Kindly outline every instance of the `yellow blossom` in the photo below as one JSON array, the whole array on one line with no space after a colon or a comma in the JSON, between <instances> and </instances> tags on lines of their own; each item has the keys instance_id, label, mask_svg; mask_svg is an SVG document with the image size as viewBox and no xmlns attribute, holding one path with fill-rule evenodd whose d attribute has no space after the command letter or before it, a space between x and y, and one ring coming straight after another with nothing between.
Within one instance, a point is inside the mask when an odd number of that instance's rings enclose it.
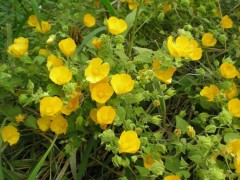
<instances>
[{"instance_id":1,"label":"yellow blossom","mask_svg":"<svg viewBox=\"0 0 240 180\"><path fill-rule=\"evenodd\" d=\"M85 72L86 80L87 80L92 83L96 83L102 80L106 77L107 77L110 70L110 68L109 63L103 63L103 60L100 58L93 58L90 62L88 66L85 70Z\"/></svg>"},{"instance_id":2,"label":"yellow blossom","mask_svg":"<svg viewBox=\"0 0 240 180\"><path fill-rule=\"evenodd\" d=\"M222 28L227 29L232 28L233 24L233 22L231 18L227 15L226 15L222 17L220 24Z\"/></svg>"},{"instance_id":3,"label":"yellow blossom","mask_svg":"<svg viewBox=\"0 0 240 180\"><path fill-rule=\"evenodd\" d=\"M240 100L237 98L235 98L228 101L228 111L235 117L240 117L240 107L239 109L240 105Z\"/></svg>"},{"instance_id":4,"label":"yellow blossom","mask_svg":"<svg viewBox=\"0 0 240 180\"><path fill-rule=\"evenodd\" d=\"M93 88L91 92L91 95L92 99L99 103L103 104L108 100L109 100L111 96L112 96L114 91L112 87L108 84L110 83L101 82L103 83L97 83Z\"/></svg>"},{"instance_id":5,"label":"yellow blossom","mask_svg":"<svg viewBox=\"0 0 240 180\"><path fill-rule=\"evenodd\" d=\"M40 130L44 132L48 130L49 130L50 126L50 123L51 121L49 117L41 117L43 118L39 118L37 121L37 124Z\"/></svg>"},{"instance_id":6,"label":"yellow blossom","mask_svg":"<svg viewBox=\"0 0 240 180\"><path fill-rule=\"evenodd\" d=\"M224 78L228 79L232 79L236 77L239 73L235 66L227 62L223 62L220 67L220 73Z\"/></svg>"},{"instance_id":7,"label":"yellow blossom","mask_svg":"<svg viewBox=\"0 0 240 180\"><path fill-rule=\"evenodd\" d=\"M90 83L89 86L90 91L93 91L91 90L95 87L94 86L100 83L109 83L109 77L107 77L102 80L96 83Z\"/></svg>"},{"instance_id":8,"label":"yellow blossom","mask_svg":"<svg viewBox=\"0 0 240 180\"><path fill-rule=\"evenodd\" d=\"M136 2L129 2L128 5L129 9L132 10L136 9L138 5L138 3Z\"/></svg>"},{"instance_id":9,"label":"yellow blossom","mask_svg":"<svg viewBox=\"0 0 240 180\"><path fill-rule=\"evenodd\" d=\"M172 5L168 2L167 2L165 3L164 3L163 7L162 12L165 13L171 10L172 9Z\"/></svg>"},{"instance_id":10,"label":"yellow blossom","mask_svg":"<svg viewBox=\"0 0 240 180\"><path fill-rule=\"evenodd\" d=\"M62 85L67 84L70 80L71 82L72 77L72 73L67 67L63 66L57 66L59 67L55 67L51 69L49 76L50 78L55 84Z\"/></svg>"},{"instance_id":11,"label":"yellow blossom","mask_svg":"<svg viewBox=\"0 0 240 180\"><path fill-rule=\"evenodd\" d=\"M126 29L127 31L127 25L126 21L122 19L117 19L119 18L113 16L111 17L107 20L107 22L108 30L111 34L116 35L123 33Z\"/></svg>"},{"instance_id":12,"label":"yellow blossom","mask_svg":"<svg viewBox=\"0 0 240 180\"><path fill-rule=\"evenodd\" d=\"M226 148L227 152L232 154L234 156L240 155L240 139L233 139L235 140L231 140L227 143Z\"/></svg>"},{"instance_id":13,"label":"yellow blossom","mask_svg":"<svg viewBox=\"0 0 240 180\"><path fill-rule=\"evenodd\" d=\"M50 68L56 67L63 66L63 62L62 59L59 58L52 54L50 54L47 59L47 65L46 65L49 71L52 69Z\"/></svg>"},{"instance_id":14,"label":"yellow blossom","mask_svg":"<svg viewBox=\"0 0 240 180\"><path fill-rule=\"evenodd\" d=\"M170 84L172 80L172 77L174 73L176 70L176 68L174 67L170 67L165 70L161 70L160 67L160 61L156 59L153 62L153 71L155 76L160 80L166 84Z\"/></svg>"},{"instance_id":15,"label":"yellow blossom","mask_svg":"<svg viewBox=\"0 0 240 180\"><path fill-rule=\"evenodd\" d=\"M123 131L118 142L119 152L122 153L129 153L133 154L137 152L140 148L141 141L140 140L138 137L136 132L132 130L128 130L130 131Z\"/></svg>"},{"instance_id":16,"label":"yellow blossom","mask_svg":"<svg viewBox=\"0 0 240 180\"><path fill-rule=\"evenodd\" d=\"M214 101L214 97L220 93L220 92L219 88L215 85L209 85L211 86L206 86L200 91L200 95L207 98L209 102L210 101Z\"/></svg>"},{"instance_id":17,"label":"yellow blossom","mask_svg":"<svg viewBox=\"0 0 240 180\"><path fill-rule=\"evenodd\" d=\"M226 90L224 91L226 95L226 96L228 99L229 100L237 96L238 96L238 92L236 84L233 82L231 85L231 90Z\"/></svg>"},{"instance_id":18,"label":"yellow blossom","mask_svg":"<svg viewBox=\"0 0 240 180\"><path fill-rule=\"evenodd\" d=\"M34 15L30 15L28 18L28 23L29 25L34 27L37 26L38 22L37 17Z\"/></svg>"},{"instance_id":19,"label":"yellow blossom","mask_svg":"<svg viewBox=\"0 0 240 180\"><path fill-rule=\"evenodd\" d=\"M36 30L39 32L44 34L45 33L49 31L50 31L51 27L51 23L50 25L47 21L42 21L41 23L41 27L40 28L40 24L37 24L36 26Z\"/></svg>"},{"instance_id":20,"label":"yellow blossom","mask_svg":"<svg viewBox=\"0 0 240 180\"><path fill-rule=\"evenodd\" d=\"M186 37L182 36L177 37L175 42L173 42L173 37L171 36L168 37L167 46L169 51L172 56L176 58L179 57L187 57L193 60L197 60L201 59L202 55L202 49L198 47L198 44L196 40L190 40Z\"/></svg>"},{"instance_id":21,"label":"yellow blossom","mask_svg":"<svg viewBox=\"0 0 240 180\"><path fill-rule=\"evenodd\" d=\"M44 55L42 56L48 55L49 51L46 49L40 49L38 53L40 55Z\"/></svg>"},{"instance_id":22,"label":"yellow blossom","mask_svg":"<svg viewBox=\"0 0 240 180\"><path fill-rule=\"evenodd\" d=\"M16 122L18 122L19 123L24 121L25 117L25 115L21 114L19 114L16 116L15 117Z\"/></svg>"},{"instance_id":23,"label":"yellow blossom","mask_svg":"<svg viewBox=\"0 0 240 180\"><path fill-rule=\"evenodd\" d=\"M112 123L116 116L116 112L114 108L111 106L102 106L97 112L97 120L99 124L112 124Z\"/></svg>"},{"instance_id":24,"label":"yellow blossom","mask_svg":"<svg viewBox=\"0 0 240 180\"><path fill-rule=\"evenodd\" d=\"M155 161L153 160L155 159L153 159L151 154L147 154L144 158L144 162L143 160L144 164L144 167L150 170Z\"/></svg>"},{"instance_id":25,"label":"yellow blossom","mask_svg":"<svg viewBox=\"0 0 240 180\"><path fill-rule=\"evenodd\" d=\"M209 33L205 33L202 38L202 44L207 47L211 47L216 46L214 45L218 42L217 41L214 37L213 34Z\"/></svg>"},{"instance_id":26,"label":"yellow blossom","mask_svg":"<svg viewBox=\"0 0 240 180\"><path fill-rule=\"evenodd\" d=\"M169 176L165 176L163 180L181 180L179 176L175 175L167 175Z\"/></svg>"},{"instance_id":27,"label":"yellow blossom","mask_svg":"<svg viewBox=\"0 0 240 180\"><path fill-rule=\"evenodd\" d=\"M100 39L93 39L92 43L93 45L96 49L100 49L102 45L102 43Z\"/></svg>"},{"instance_id":28,"label":"yellow blossom","mask_svg":"<svg viewBox=\"0 0 240 180\"><path fill-rule=\"evenodd\" d=\"M111 82L110 82L116 94L124 94L130 92L134 87L134 80L132 80L131 76L127 74L116 74L112 76Z\"/></svg>"},{"instance_id":29,"label":"yellow blossom","mask_svg":"<svg viewBox=\"0 0 240 180\"><path fill-rule=\"evenodd\" d=\"M236 171L236 172L239 176L240 172L240 155L237 155L234 159L234 164Z\"/></svg>"},{"instance_id":30,"label":"yellow blossom","mask_svg":"<svg viewBox=\"0 0 240 180\"><path fill-rule=\"evenodd\" d=\"M61 111L63 104L62 100L59 98L55 96L56 97L44 97L44 98L40 100L40 113L42 117L51 116L53 116L61 112Z\"/></svg>"},{"instance_id":31,"label":"yellow blossom","mask_svg":"<svg viewBox=\"0 0 240 180\"><path fill-rule=\"evenodd\" d=\"M83 22L85 26L89 27L93 27L94 26L96 22L95 17L90 14L86 14L85 16L84 14Z\"/></svg>"},{"instance_id":32,"label":"yellow blossom","mask_svg":"<svg viewBox=\"0 0 240 180\"><path fill-rule=\"evenodd\" d=\"M91 109L89 116L94 122L98 124L97 113L98 110L96 108L92 108L94 109Z\"/></svg>"},{"instance_id":33,"label":"yellow blossom","mask_svg":"<svg viewBox=\"0 0 240 180\"><path fill-rule=\"evenodd\" d=\"M17 129L17 128L11 125L9 125L4 127L3 127L1 131L1 134L3 142L8 142L10 145L11 146L15 144L19 141L20 135L20 134Z\"/></svg>"},{"instance_id":34,"label":"yellow blossom","mask_svg":"<svg viewBox=\"0 0 240 180\"><path fill-rule=\"evenodd\" d=\"M67 121L64 117L60 115L60 116L53 117L51 118L50 127L51 131L55 132L57 134L66 134L68 126L68 122Z\"/></svg>"},{"instance_id":35,"label":"yellow blossom","mask_svg":"<svg viewBox=\"0 0 240 180\"><path fill-rule=\"evenodd\" d=\"M26 54L27 54L29 41L28 39L23 37L19 37L19 38L14 39L14 43L8 47L8 52L14 56L14 57L18 58Z\"/></svg>"},{"instance_id":36,"label":"yellow blossom","mask_svg":"<svg viewBox=\"0 0 240 180\"><path fill-rule=\"evenodd\" d=\"M61 40L58 45L60 49L63 53L65 56L69 57L74 53L77 46L76 45L75 41L71 38L68 38Z\"/></svg>"},{"instance_id":37,"label":"yellow blossom","mask_svg":"<svg viewBox=\"0 0 240 180\"><path fill-rule=\"evenodd\" d=\"M187 132L188 136L193 138L194 136L195 138L195 131L193 127L189 125L188 127L187 125Z\"/></svg>"},{"instance_id":38,"label":"yellow blossom","mask_svg":"<svg viewBox=\"0 0 240 180\"><path fill-rule=\"evenodd\" d=\"M66 115L69 115L73 112L79 108L80 104L79 105L79 100L82 96L82 93L78 93L74 92L72 95L71 99L68 101L67 105L62 108L61 112Z\"/></svg>"}]
</instances>

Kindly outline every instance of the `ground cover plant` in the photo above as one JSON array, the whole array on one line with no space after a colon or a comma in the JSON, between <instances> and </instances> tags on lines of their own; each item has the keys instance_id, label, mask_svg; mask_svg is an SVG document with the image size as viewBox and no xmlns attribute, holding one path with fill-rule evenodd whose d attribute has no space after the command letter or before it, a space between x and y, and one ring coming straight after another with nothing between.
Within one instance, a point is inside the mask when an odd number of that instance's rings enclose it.
<instances>
[{"instance_id":1,"label":"ground cover plant","mask_svg":"<svg viewBox=\"0 0 240 180\"><path fill-rule=\"evenodd\" d=\"M239 95L240 61L240 0L234 0L105 0L10 0L0 3L0 126L0 179L119 179L158 179L171 180L190 179L211 180L238 179L240 172L240 103Z\"/></svg>"}]
</instances>

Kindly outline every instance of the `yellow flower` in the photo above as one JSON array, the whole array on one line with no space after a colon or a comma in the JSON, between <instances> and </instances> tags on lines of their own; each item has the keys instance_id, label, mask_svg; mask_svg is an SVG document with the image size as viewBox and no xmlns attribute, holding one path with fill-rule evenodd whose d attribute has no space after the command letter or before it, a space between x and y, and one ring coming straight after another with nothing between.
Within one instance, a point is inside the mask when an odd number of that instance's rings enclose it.
<instances>
[{"instance_id":1,"label":"yellow flower","mask_svg":"<svg viewBox=\"0 0 240 180\"><path fill-rule=\"evenodd\" d=\"M97 113L98 110L96 108L92 108L94 109L91 109L89 116L94 122L98 124Z\"/></svg>"},{"instance_id":2,"label":"yellow flower","mask_svg":"<svg viewBox=\"0 0 240 180\"><path fill-rule=\"evenodd\" d=\"M239 155L235 157L234 160L234 164L236 171L237 174L240 174L240 155Z\"/></svg>"},{"instance_id":3,"label":"yellow flower","mask_svg":"<svg viewBox=\"0 0 240 180\"><path fill-rule=\"evenodd\" d=\"M188 127L187 125L187 132L188 136L193 138L194 136L195 138L195 131L193 127L189 125Z\"/></svg>"},{"instance_id":4,"label":"yellow flower","mask_svg":"<svg viewBox=\"0 0 240 180\"><path fill-rule=\"evenodd\" d=\"M134 80L132 80L131 76L127 74L117 74L112 76L111 82L110 82L116 94L122 94L130 92L134 87Z\"/></svg>"},{"instance_id":5,"label":"yellow flower","mask_svg":"<svg viewBox=\"0 0 240 180\"><path fill-rule=\"evenodd\" d=\"M40 55L44 55L42 56L48 55L49 51L46 49L40 49L38 53Z\"/></svg>"},{"instance_id":6,"label":"yellow flower","mask_svg":"<svg viewBox=\"0 0 240 180\"><path fill-rule=\"evenodd\" d=\"M29 25L34 27L37 26L38 22L37 17L34 15L32 15L28 17L28 23Z\"/></svg>"},{"instance_id":7,"label":"yellow flower","mask_svg":"<svg viewBox=\"0 0 240 180\"><path fill-rule=\"evenodd\" d=\"M14 57L18 58L26 54L27 54L29 41L28 39L23 37L19 37L19 38L14 39L14 43L8 47L8 52L14 56Z\"/></svg>"},{"instance_id":8,"label":"yellow flower","mask_svg":"<svg viewBox=\"0 0 240 180\"><path fill-rule=\"evenodd\" d=\"M232 28L233 24L233 22L231 18L227 15L223 16L220 23L221 27L227 29Z\"/></svg>"},{"instance_id":9,"label":"yellow flower","mask_svg":"<svg viewBox=\"0 0 240 180\"><path fill-rule=\"evenodd\" d=\"M168 175L170 176L166 176L165 175L164 180L181 180L179 176L173 175Z\"/></svg>"},{"instance_id":10,"label":"yellow flower","mask_svg":"<svg viewBox=\"0 0 240 180\"><path fill-rule=\"evenodd\" d=\"M50 78L55 84L62 85L67 84L70 80L71 82L72 77L72 73L67 67L63 66L57 66L59 67L55 67L51 69L49 76Z\"/></svg>"},{"instance_id":11,"label":"yellow flower","mask_svg":"<svg viewBox=\"0 0 240 180\"><path fill-rule=\"evenodd\" d=\"M224 78L228 79L232 79L236 77L239 73L235 66L227 62L223 62L220 67L220 73Z\"/></svg>"},{"instance_id":12,"label":"yellow flower","mask_svg":"<svg viewBox=\"0 0 240 180\"><path fill-rule=\"evenodd\" d=\"M51 116L53 116L61 112L61 111L63 104L62 100L59 98L55 96L56 97L44 97L44 98L40 100L40 113L42 117Z\"/></svg>"},{"instance_id":13,"label":"yellow flower","mask_svg":"<svg viewBox=\"0 0 240 180\"><path fill-rule=\"evenodd\" d=\"M167 46L169 51L172 56L176 58L179 57L187 57L193 60L199 60L202 56L202 49L200 48L198 48L198 44L197 41L193 40L194 39L190 40L186 37L182 36L177 37L175 42L173 42L173 37L171 36L168 37Z\"/></svg>"},{"instance_id":14,"label":"yellow flower","mask_svg":"<svg viewBox=\"0 0 240 180\"><path fill-rule=\"evenodd\" d=\"M62 59L59 58L52 54L50 54L47 59L47 65L46 65L49 71L52 69L50 68L56 67L63 66L63 62Z\"/></svg>"},{"instance_id":15,"label":"yellow flower","mask_svg":"<svg viewBox=\"0 0 240 180\"><path fill-rule=\"evenodd\" d=\"M97 49L100 49L102 45L102 43L100 39L94 39L92 42L93 46Z\"/></svg>"},{"instance_id":16,"label":"yellow flower","mask_svg":"<svg viewBox=\"0 0 240 180\"><path fill-rule=\"evenodd\" d=\"M112 124L112 123L116 116L116 112L114 108L111 107L113 106L102 106L97 112L97 120L99 124Z\"/></svg>"},{"instance_id":17,"label":"yellow flower","mask_svg":"<svg viewBox=\"0 0 240 180\"><path fill-rule=\"evenodd\" d=\"M16 116L15 117L16 122L18 122L19 123L24 121L25 117L23 114L19 114Z\"/></svg>"},{"instance_id":18,"label":"yellow flower","mask_svg":"<svg viewBox=\"0 0 240 180\"><path fill-rule=\"evenodd\" d=\"M144 167L150 170L155 161L153 160L155 159L153 159L151 154L147 154L144 158L144 162L143 160L144 164Z\"/></svg>"},{"instance_id":19,"label":"yellow flower","mask_svg":"<svg viewBox=\"0 0 240 180\"><path fill-rule=\"evenodd\" d=\"M93 27L94 26L96 22L95 17L90 14L86 14L85 16L84 14L83 22L85 26L89 27Z\"/></svg>"},{"instance_id":20,"label":"yellow flower","mask_svg":"<svg viewBox=\"0 0 240 180\"><path fill-rule=\"evenodd\" d=\"M108 30L111 34L116 35L123 33L126 29L127 31L127 25L126 21L122 19L117 19L119 18L112 16L114 17L110 17L107 21Z\"/></svg>"},{"instance_id":21,"label":"yellow flower","mask_svg":"<svg viewBox=\"0 0 240 180\"><path fill-rule=\"evenodd\" d=\"M226 148L227 152L233 155L234 156L240 155L240 139L235 139L233 140L232 140L227 143Z\"/></svg>"},{"instance_id":22,"label":"yellow flower","mask_svg":"<svg viewBox=\"0 0 240 180\"><path fill-rule=\"evenodd\" d=\"M20 135L20 134L17 129L18 128L13 127L15 126L9 125L4 127L3 127L1 131L1 134L3 142L8 142L10 145L11 147L14 143L15 144L19 141Z\"/></svg>"},{"instance_id":23,"label":"yellow flower","mask_svg":"<svg viewBox=\"0 0 240 180\"><path fill-rule=\"evenodd\" d=\"M102 80L106 77L107 77L110 70L110 68L109 63L103 63L102 65L103 60L99 58L93 58L90 62L88 67L85 69L85 73L86 79L87 80L92 83L96 83Z\"/></svg>"},{"instance_id":24,"label":"yellow flower","mask_svg":"<svg viewBox=\"0 0 240 180\"><path fill-rule=\"evenodd\" d=\"M200 95L207 98L209 102L210 101L214 101L214 97L218 94L220 93L220 92L219 88L215 85L209 85L211 86L206 86L200 91Z\"/></svg>"},{"instance_id":25,"label":"yellow flower","mask_svg":"<svg viewBox=\"0 0 240 180\"><path fill-rule=\"evenodd\" d=\"M41 23L41 27L40 28L40 24L37 24L36 26L36 30L39 32L44 34L45 33L49 31L50 31L51 27L51 23L50 25L47 21L42 21Z\"/></svg>"},{"instance_id":26,"label":"yellow flower","mask_svg":"<svg viewBox=\"0 0 240 180\"><path fill-rule=\"evenodd\" d=\"M167 3L164 3L163 7L162 12L165 13L171 10L172 8L171 4L168 3L170 2L165 2Z\"/></svg>"},{"instance_id":27,"label":"yellow flower","mask_svg":"<svg viewBox=\"0 0 240 180\"><path fill-rule=\"evenodd\" d=\"M67 38L65 39L60 41L58 45L60 49L63 53L65 56L69 57L74 53L77 46L76 45L75 41L71 38Z\"/></svg>"},{"instance_id":28,"label":"yellow flower","mask_svg":"<svg viewBox=\"0 0 240 180\"><path fill-rule=\"evenodd\" d=\"M166 84L170 84L172 80L172 77L174 73L176 70L176 68L174 67L170 67L165 70L161 70L160 67L160 61L156 59L154 59L153 64L153 70L154 74L158 79L162 81Z\"/></svg>"},{"instance_id":29,"label":"yellow flower","mask_svg":"<svg viewBox=\"0 0 240 180\"><path fill-rule=\"evenodd\" d=\"M209 33L205 33L202 38L202 44L207 47L211 47L216 46L214 45L218 42L217 41L214 37L213 34Z\"/></svg>"},{"instance_id":30,"label":"yellow flower","mask_svg":"<svg viewBox=\"0 0 240 180\"><path fill-rule=\"evenodd\" d=\"M66 119L62 116L61 115L59 116L53 117L51 118L50 127L51 131L55 132L57 134L66 134L67 129L68 127L68 123Z\"/></svg>"},{"instance_id":31,"label":"yellow flower","mask_svg":"<svg viewBox=\"0 0 240 180\"><path fill-rule=\"evenodd\" d=\"M90 90L91 92L94 87L96 85L100 83L108 83L109 81L109 77L107 77L102 80L96 83L91 83L90 82L89 87Z\"/></svg>"},{"instance_id":32,"label":"yellow flower","mask_svg":"<svg viewBox=\"0 0 240 180\"><path fill-rule=\"evenodd\" d=\"M97 83L93 88L91 92L91 95L92 99L99 103L103 104L108 100L109 100L111 96L112 96L114 91L112 87L108 84L110 83L101 82L103 83Z\"/></svg>"},{"instance_id":33,"label":"yellow flower","mask_svg":"<svg viewBox=\"0 0 240 180\"><path fill-rule=\"evenodd\" d=\"M50 126L50 123L51 121L49 117L41 117L43 118L39 118L37 121L37 124L40 130L44 132L48 130L49 130Z\"/></svg>"},{"instance_id":34,"label":"yellow flower","mask_svg":"<svg viewBox=\"0 0 240 180\"><path fill-rule=\"evenodd\" d=\"M240 117L240 107L239 109L240 105L240 100L237 98L235 98L228 101L228 111L235 117Z\"/></svg>"},{"instance_id":35,"label":"yellow flower","mask_svg":"<svg viewBox=\"0 0 240 180\"><path fill-rule=\"evenodd\" d=\"M226 90L224 91L226 95L226 96L229 100L237 96L238 96L238 92L236 84L233 82L231 85L231 90Z\"/></svg>"},{"instance_id":36,"label":"yellow flower","mask_svg":"<svg viewBox=\"0 0 240 180\"><path fill-rule=\"evenodd\" d=\"M72 98L68 101L67 105L62 108L61 112L66 115L70 115L71 113L79 108L80 104L79 105L79 100L82 96L82 93L76 93L76 92L72 94Z\"/></svg>"},{"instance_id":37,"label":"yellow flower","mask_svg":"<svg viewBox=\"0 0 240 180\"><path fill-rule=\"evenodd\" d=\"M129 2L128 5L129 9L132 10L136 9L138 5L138 3L136 2Z\"/></svg>"},{"instance_id":38,"label":"yellow flower","mask_svg":"<svg viewBox=\"0 0 240 180\"><path fill-rule=\"evenodd\" d=\"M136 132L132 130L128 130L130 131L123 131L118 142L119 152L122 153L132 153L132 154L137 152L140 148L141 141L140 140L138 137Z\"/></svg>"}]
</instances>

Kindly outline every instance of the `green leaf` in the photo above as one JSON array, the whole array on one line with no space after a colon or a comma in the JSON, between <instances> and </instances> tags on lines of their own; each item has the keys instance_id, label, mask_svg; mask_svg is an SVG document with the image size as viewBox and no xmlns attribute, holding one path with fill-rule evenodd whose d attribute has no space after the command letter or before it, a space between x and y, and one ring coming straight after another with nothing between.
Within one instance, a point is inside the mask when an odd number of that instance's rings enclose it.
<instances>
[{"instance_id":1,"label":"green leaf","mask_svg":"<svg viewBox=\"0 0 240 180\"><path fill-rule=\"evenodd\" d=\"M151 172L147 169L143 167L139 166L135 166L139 173L142 179L142 177L144 177L148 176L150 173Z\"/></svg>"},{"instance_id":2,"label":"green leaf","mask_svg":"<svg viewBox=\"0 0 240 180\"><path fill-rule=\"evenodd\" d=\"M24 120L23 124L28 127L35 129L38 129L35 117L31 116L29 116Z\"/></svg>"},{"instance_id":3,"label":"green leaf","mask_svg":"<svg viewBox=\"0 0 240 180\"><path fill-rule=\"evenodd\" d=\"M179 161L178 157L170 157L172 158L167 158L165 162L165 168L170 171L174 173L178 172L180 169L180 159Z\"/></svg>"},{"instance_id":4,"label":"green leaf","mask_svg":"<svg viewBox=\"0 0 240 180\"><path fill-rule=\"evenodd\" d=\"M22 112L20 107L18 106L14 106L10 104L1 104L0 107L0 114L1 114L7 117L13 118L17 115L22 113L20 112Z\"/></svg>"},{"instance_id":5,"label":"green leaf","mask_svg":"<svg viewBox=\"0 0 240 180\"><path fill-rule=\"evenodd\" d=\"M41 168L45 161L45 160L52 149L56 140L58 136L56 135L54 139L48 149L45 153L41 158L40 160L35 167L32 172L31 171L29 178L28 176L28 180L35 180L35 179L37 175L37 174Z\"/></svg>"},{"instance_id":6,"label":"green leaf","mask_svg":"<svg viewBox=\"0 0 240 180\"><path fill-rule=\"evenodd\" d=\"M153 173L153 174L157 176L162 175L165 169L164 165L162 161L158 161L154 162L154 163L151 168L151 170Z\"/></svg>"},{"instance_id":7,"label":"green leaf","mask_svg":"<svg viewBox=\"0 0 240 180\"><path fill-rule=\"evenodd\" d=\"M187 129L187 125L188 127L189 123L183 119L179 116L175 116L176 122L176 128L181 130L182 134L186 133Z\"/></svg>"},{"instance_id":8,"label":"green leaf","mask_svg":"<svg viewBox=\"0 0 240 180\"><path fill-rule=\"evenodd\" d=\"M134 57L134 62L137 63L152 63L152 53L148 52L149 51L145 51L143 52L137 56Z\"/></svg>"},{"instance_id":9,"label":"green leaf","mask_svg":"<svg viewBox=\"0 0 240 180\"><path fill-rule=\"evenodd\" d=\"M117 15L114 9L111 4L108 0L100 0L100 1L105 7L108 11L110 15L114 16L118 16Z\"/></svg>"},{"instance_id":10,"label":"green leaf","mask_svg":"<svg viewBox=\"0 0 240 180\"><path fill-rule=\"evenodd\" d=\"M237 139L239 139L240 138L240 134L238 133L228 133L224 135L224 141L227 143L232 140Z\"/></svg>"}]
</instances>

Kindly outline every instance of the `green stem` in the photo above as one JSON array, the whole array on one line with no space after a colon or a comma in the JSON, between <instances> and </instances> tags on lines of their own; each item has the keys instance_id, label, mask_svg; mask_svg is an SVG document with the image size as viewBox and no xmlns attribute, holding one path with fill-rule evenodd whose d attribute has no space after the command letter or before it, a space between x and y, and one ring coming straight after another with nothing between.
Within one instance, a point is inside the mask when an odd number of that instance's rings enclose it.
<instances>
[{"instance_id":1,"label":"green stem","mask_svg":"<svg viewBox=\"0 0 240 180\"><path fill-rule=\"evenodd\" d=\"M136 31L137 21L139 14L140 6L138 6L137 9L134 22L133 28L131 34L131 35L130 39L131 37L128 51L128 56L130 59L131 55L133 44L135 37Z\"/></svg>"},{"instance_id":2,"label":"green stem","mask_svg":"<svg viewBox=\"0 0 240 180\"><path fill-rule=\"evenodd\" d=\"M166 106L163 92L161 89L160 92L161 98L159 99L160 101L160 106L162 118L162 124L164 129L166 129Z\"/></svg>"}]
</instances>

